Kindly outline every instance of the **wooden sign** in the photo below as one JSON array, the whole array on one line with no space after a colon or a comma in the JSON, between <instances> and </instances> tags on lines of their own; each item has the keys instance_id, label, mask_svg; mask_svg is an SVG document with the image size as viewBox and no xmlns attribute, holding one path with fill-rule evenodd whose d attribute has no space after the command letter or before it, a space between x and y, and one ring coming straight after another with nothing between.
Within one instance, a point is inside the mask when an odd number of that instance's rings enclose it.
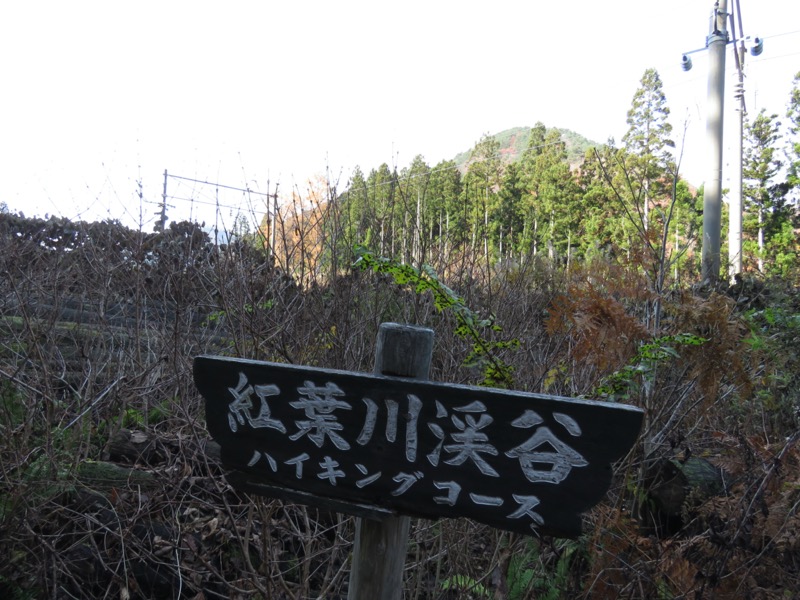
<instances>
[{"instance_id":1,"label":"wooden sign","mask_svg":"<svg viewBox=\"0 0 800 600\"><path fill-rule=\"evenodd\" d=\"M292 500L366 517L401 514L430 518L467 517L491 526L521 533L575 537L581 533L581 514L600 501L610 485L613 463L624 456L634 444L642 422L642 410L625 405L502 390L201 355L194 362L194 382L205 399L208 432L221 446L223 464L231 470L227 478L238 489Z\"/></svg>"}]
</instances>

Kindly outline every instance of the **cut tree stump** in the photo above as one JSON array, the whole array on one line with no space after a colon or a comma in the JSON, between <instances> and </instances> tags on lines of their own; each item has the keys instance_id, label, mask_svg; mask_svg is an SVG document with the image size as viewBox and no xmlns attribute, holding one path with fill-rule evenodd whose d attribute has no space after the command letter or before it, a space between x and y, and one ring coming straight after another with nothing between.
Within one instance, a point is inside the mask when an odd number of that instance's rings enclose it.
<instances>
[{"instance_id":1,"label":"cut tree stump","mask_svg":"<svg viewBox=\"0 0 800 600\"><path fill-rule=\"evenodd\" d=\"M640 518L644 529L661 537L667 537L676 533L685 525L684 518L688 510L699 505L709 498L722 495L727 491L723 471L704 458L692 457L684 461L661 459L654 462L646 471L644 482L645 498L640 507Z\"/></svg>"},{"instance_id":2,"label":"cut tree stump","mask_svg":"<svg viewBox=\"0 0 800 600\"><path fill-rule=\"evenodd\" d=\"M116 462L151 464L163 459L163 452L159 451L160 444L157 438L151 434L137 430L121 429L110 438L107 448L109 460Z\"/></svg>"}]
</instances>

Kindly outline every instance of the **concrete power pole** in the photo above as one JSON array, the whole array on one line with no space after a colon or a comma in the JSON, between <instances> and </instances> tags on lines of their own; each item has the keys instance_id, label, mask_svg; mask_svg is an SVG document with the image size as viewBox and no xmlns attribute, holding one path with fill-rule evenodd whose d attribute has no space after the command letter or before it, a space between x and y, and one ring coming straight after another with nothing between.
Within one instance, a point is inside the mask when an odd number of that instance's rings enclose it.
<instances>
[{"instance_id":1,"label":"concrete power pole","mask_svg":"<svg viewBox=\"0 0 800 600\"><path fill-rule=\"evenodd\" d=\"M718 282L720 271L720 261L722 168L723 114L726 46L728 41L727 24L727 0L719 0L715 5L711 21L711 31L707 39L707 47L709 51L709 68L707 126L709 176L705 183L703 211L702 268L702 282L714 284Z\"/></svg>"},{"instance_id":2,"label":"concrete power pole","mask_svg":"<svg viewBox=\"0 0 800 600\"><path fill-rule=\"evenodd\" d=\"M737 103L735 110L737 114L735 122L737 128L734 133L733 164L734 169L731 180L731 190L729 208L729 279L732 284L736 275L741 274L742 270L742 226L743 204L742 166L743 152L743 126L745 110L743 83L743 63L745 54L744 41L742 40L740 48L733 49L737 53L738 81L734 90L734 98Z\"/></svg>"}]
</instances>

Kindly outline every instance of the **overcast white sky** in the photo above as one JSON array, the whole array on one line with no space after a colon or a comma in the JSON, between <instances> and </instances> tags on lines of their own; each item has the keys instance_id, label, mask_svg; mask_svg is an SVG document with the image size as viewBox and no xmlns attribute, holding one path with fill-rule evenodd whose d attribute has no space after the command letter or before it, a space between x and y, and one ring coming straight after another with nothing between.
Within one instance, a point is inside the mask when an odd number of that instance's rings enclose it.
<instances>
[{"instance_id":1,"label":"overcast white sky","mask_svg":"<svg viewBox=\"0 0 800 600\"><path fill-rule=\"evenodd\" d=\"M689 119L683 170L693 184L705 179L705 102L707 91L707 52L693 53L694 69L686 74L678 67L682 52L704 48L713 2L693 0L645 1L640 0L551 2L493 0L485 2L429 0L394 3L356 0L227 2L177 1L30 2L3 2L0 12L0 201L29 216L51 214L90 220L116 217L132 227L142 218L150 231L157 205L140 203L135 191L141 180L145 201L160 202L165 168L171 174L266 192L279 182L282 193L327 169L343 188L356 164L366 172L383 162L403 168L419 153L432 165L472 147L482 134L542 121L549 127L566 127L601 143L612 135L619 141L626 130L626 113L646 67L659 70L677 131ZM751 115L762 107L784 116L793 77L800 69L800 2L794 0L741 0L745 34L765 37L764 54L747 62L746 99ZM197 201L215 201L214 189L184 181L169 179L170 219L212 220L210 209ZM245 200L241 193L222 190L219 202L236 207ZM726 90L726 118L733 118L732 72Z\"/></svg>"}]
</instances>

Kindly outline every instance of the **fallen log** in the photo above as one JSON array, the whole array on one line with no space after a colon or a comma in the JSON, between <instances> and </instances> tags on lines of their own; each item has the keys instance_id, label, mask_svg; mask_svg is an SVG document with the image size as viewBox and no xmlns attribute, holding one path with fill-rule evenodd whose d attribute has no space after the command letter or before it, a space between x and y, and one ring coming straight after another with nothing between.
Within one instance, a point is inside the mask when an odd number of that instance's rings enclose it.
<instances>
[{"instance_id":1,"label":"fallen log","mask_svg":"<svg viewBox=\"0 0 800 600\"><path fill-rule=\"evenodd\" d=\"M77 466L76 473L77 478L82 484L91 489L103 491L110 491L115 488L134 487L143 487L150 488L155 487L159 484L154 474L150 472L126 467L113 463L101 461L83 461Z\"/></svg>"}]
</instances>

